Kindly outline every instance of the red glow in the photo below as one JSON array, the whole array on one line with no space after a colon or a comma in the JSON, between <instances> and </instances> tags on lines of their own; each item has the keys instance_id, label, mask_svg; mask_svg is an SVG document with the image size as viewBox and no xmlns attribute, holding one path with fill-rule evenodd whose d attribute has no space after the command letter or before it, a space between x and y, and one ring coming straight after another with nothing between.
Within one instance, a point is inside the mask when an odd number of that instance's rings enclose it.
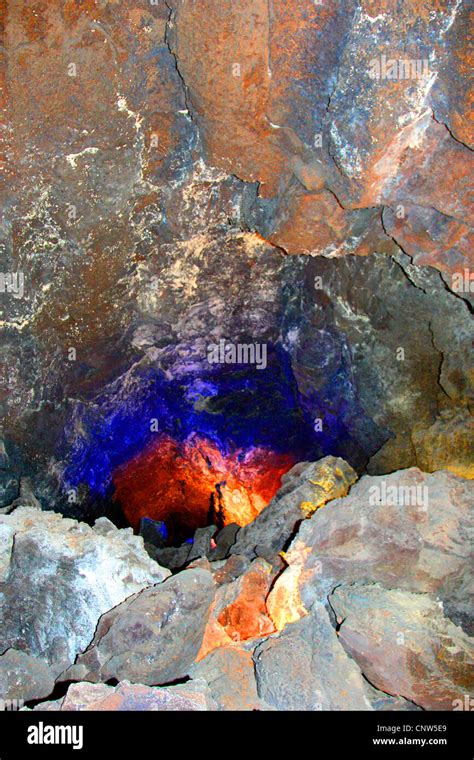
<instances>
[{"instance_id":1,"label":"red glow","mask_svg":"<svg viewBox=\"0 0 474 760\"><path fill-rule=\"evenodd\" d=\"M281 477L296 463L290 455L280 454L261 448L254 448L245 453L237 451L225 457L215 444L195 434L181 445L167 436L162 436L144 451L116 470L113 480L115 488L114 498L120 502L125 515L132 526L137 529L143 516L165 522L171 536L178 536L214 522L220 526L234 522L242 526L251 521L269 502L281 485Z\"/></svg>"}]
</instances>

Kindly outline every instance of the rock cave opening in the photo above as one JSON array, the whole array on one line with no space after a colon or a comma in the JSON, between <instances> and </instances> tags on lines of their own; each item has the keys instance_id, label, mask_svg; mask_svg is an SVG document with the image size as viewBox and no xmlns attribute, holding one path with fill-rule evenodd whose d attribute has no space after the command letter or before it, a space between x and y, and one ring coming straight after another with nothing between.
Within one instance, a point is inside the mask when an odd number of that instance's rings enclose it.
<instances>
[{"instance_id":1,"label":"rock cave opening","mask_svg":"<svg viewBox=\"0 0 474 760\"><path fill-rule=\"evenodd\" d=\"M236 346L221 339L216 348L225 361L213 364L211 356L195 356L195 367L175 380L152 368L139 372L132 396L124 403L121 389L118 397L109 398L103 407L100 402L81 420L82 437L72 444L70 462L65 473L68 490L86 486L89 500L95 497L118 504L127 522L137 531L144 517L162 522L162 538L171 542L192 539L196 529L215 524L219 529L230 523L246 525L267 505L281 485L281 478L296 462L310 459L338 445L329 435L316 435L314 422L302 407L288 354L283 348L265 344L262 361L255 362L255 345L249 341ZM247 357L239 357L234 353L240 347ZM252 363L238 363L239 358L254 359Z\"/></svg>"}]
</instances>

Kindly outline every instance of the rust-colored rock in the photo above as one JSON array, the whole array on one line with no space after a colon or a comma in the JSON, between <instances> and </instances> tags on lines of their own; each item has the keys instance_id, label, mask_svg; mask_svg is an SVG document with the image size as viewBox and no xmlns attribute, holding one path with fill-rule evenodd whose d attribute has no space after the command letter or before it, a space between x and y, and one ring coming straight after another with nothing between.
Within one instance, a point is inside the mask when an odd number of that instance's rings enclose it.
<instances>
[{"instance_id":1,"label":"rust-colored rock","mask_svg":"<svg viewBox=\"0 0 474 760\"><path fill-rule=\"evenodd\" d=\"M223 585L218 588L214 604L207 625L198 659L202 659L215 649L233 643L266 636L275 631L275 626L269 615L266 604L266 599L276 574L271 565L262 559L256 559L241 576L234 581Z\"/></svg>"}]
</instances>

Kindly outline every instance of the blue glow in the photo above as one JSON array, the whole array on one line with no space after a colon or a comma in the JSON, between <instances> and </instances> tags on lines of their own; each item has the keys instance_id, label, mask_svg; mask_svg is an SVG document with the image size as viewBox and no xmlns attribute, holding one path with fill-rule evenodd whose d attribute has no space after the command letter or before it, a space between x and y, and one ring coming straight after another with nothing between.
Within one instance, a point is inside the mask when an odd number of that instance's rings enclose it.
<instances>
[{"instance_id":1,"label":"blue glow","mask_svg":"<svg viewBox=\"0 0 474 760\"><path fill-rule=\"evenodd\" d=\"M133 390L125 396L122 386L97 398L93 407L85 405L78 409L68 428L82 433L66 442L69 463L64 478L73 488L85 482L95 494L105 496L109 490L113 471L145 448L157 433L150 430L151 420L157 420L158 433L164 433L181 442L194 432L204 435L216 443L224 454L235 448L247 449L260 445L281 453L292 453L299 459L317 457L321 449L321 434L314 433L313 422L301 409L296 384L287 353L279 347L272 347L268 352L268 367L262 371L251 365L213 365L205 376L191 375L174 380L168 380L161 371L151 368L134 377Z\"/></svg>"}]
</instances>

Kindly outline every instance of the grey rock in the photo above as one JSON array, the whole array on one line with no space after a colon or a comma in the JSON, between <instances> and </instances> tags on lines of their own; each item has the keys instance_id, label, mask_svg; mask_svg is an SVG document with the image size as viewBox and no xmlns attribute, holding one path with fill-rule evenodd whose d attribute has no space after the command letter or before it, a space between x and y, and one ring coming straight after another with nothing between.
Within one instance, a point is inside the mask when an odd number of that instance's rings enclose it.
<instances>
[{"instance_id":1,"label":"grey rock","mask_svg":"<svg viewBox=\"0 0 474 760\"><path fill-rule=\"evenodd\" d=\"M217 530L216 526L212 525L207 527L196 530L193 543L188 558L189 562L200 557L208 557L211 551L211 540L214 536Z\"/></svg>"},{"instance_id":2,"label":"grey rock","mask_svg":"<svg viewBox=\"0 0 474 760\"><path fill-rule=\"evenodd\" d=\"M192 544L186 543L178 547L169 547L159 548L152 544L146 543L145 548L149 555L163 566L173 571L179 570L187 564Z\"/></svg>"},{"instance_id":3,"label":"grey rock","mask_svg":"<svg viewBox=\"0 0 474 760\"><path fill-rule=\"evenodd\" d=\"M227 525L221 530L220 530L215 538L216 544L216 548L210 554L210 558L212 562L223 560L228 556L230 549L235 542L239 530L239 526L233 523Z\"/></svg>"},{"instance_id":4,"label":"grey rock","mask_svg":"<svg viewBox=\"0 0 474 760\"><path fill-rule=\"evenodd\" d=\"M160 548L164 547L165 543L164 523L161 521L156 521L150 518L142 518L140 522L139 535L141 535L145 543L148 543Z\"/></svg>"},{"instance_id":5,"label":"grey rock","mask_svg":"<svg viewBox=\"0 0 474 760\"><path fill-rule=\"evenodd\" d=\"M229 711L264 710L268 708L258 695L251 649L240 645L229 646L217 648L192 668L191 675L196 679L202 679L207 684L210 693L219 711Z\"/></svg>"},{"instance_id":6,"label":"grey rock","mask_svg":"<svg viewBox=\"0 0 474 760\"><path fill-rule=\"evenodd\" d=\"M13 504L18 495L19 489L19 481L8 472L0 472L0 502L3 506L0 509L0 514L9 514L14 508Z\"/></svg>"},{"instance_id":7,"label":"grey rock","mask_svg":"<svg viewBox=\"0 0 474 760\"><path fill-rule=\"evenodd\" d=\"M94 684L86 682L71 684L65 696L59 700L41 703L33 708L36 711L63 711L67 712L86 711L202 711L215 709L215 705L204 682L190 682L182 685L165 688L154 688L140 684L132 684L125 679L116 686L111 686L104 684Z\"/></svg>"},{"instance_id":8,"label":"grey rock","mask_svg":"<svg viewBox=\"0 0 474 760\"><path fill-rule=\"evenodd\" d=\"M154 586L134 595L104 615L100 620L93 640L86 652L78 657L76 663L63 674L62 680L106 681L113 678L151 685L166 684L187 676L201 646L205 627L214 595L215 584L211 573L205 569L193 568L179 573L161 584Z\"/></svg>"},{"instance_id":9,"label":"grey rock","mask_svg":"<svg viewBox=\"0 0 474 760\"><path fill-rule=\"evenodd\" d=\"M41 509L41 504L35 495L30 478L25 477L20 479L19 486L19 495L11 503L0 509L0 514L9 514L17 508L23 506L39 509Z\"/></svg>"},{"instance_id":10,"label":"grey rock","mask_svg":"<svg viewBox=\"0 0 474 760\"><path fill-rule=\"evenodd\" d=\"M0 699L14 699L28 701L47 697L54 689L55 678L51 669L45 661L30 655L23 651L9 649L0 656Z\"/></svg>"},{"instance_id":11,"label":"grey rock","mask_svg":"<svg viewBox=\"0 0 474 760\"><path fill-rule=\"evenodd\" d=\"M20 649L47 662L56 674L62 672L91 641L98 621L102 614L136 592L164 580L171 573L151 560L144 550L142 539L133 535L132 530L109 529L105 534L84 524L52 512L46 512L30 507L19 507L10 515L0 515L0 638L5 648Z\"/></svg>"},{"instance_id":12,"label":"grey rock","mask_svg":"<svg viewBox=\"0 0 474 760\"><path fill-rule=\"evenodd\" d=\"M393 696L385 693L375 688L369 682L365 682L365 692L372 706L375 711L408 711L421 711L422 708L414 704L414 703L399 696Z\"/></svg>"},{"instance_id":13,"label":"grey rock","mask_svg":"<svg viewBox=\"0 0 474 760\"><path fill-rule=\"evenodd\" d=\"M327 502L345 494L358 477L355 472L343 459L328 456L315 463L299 463L282 477L282 486L270 503L257 517L254 521L240 530L231 549L231 554L244 554L250 557L261 556L268 559L283 549L301 521L309 517Z\"/></svg>"},{"instance_id":14,"label":"grey rock","mask_svg":"<svg viewBox=\"0 0 474 760\"><path fill-rule=\"evenodd\" d=\"M336 587L329 600L340 624L339 641L374 687L389 694L402 697L427 710L452 710L456 699L473 692L474 680L474 639L470 638L457 626L444 616L442 603L425 594L386 589L376 585L353 584Z\"/></svg>"},{"instance_id":15,"label":"grey rock","mask_svg":"<svg viewBox=\"0 0 474 760\"><path fill-rule=\"evenodd\" d=\"M366 695L363 676L355 663L344 651L331 624L327 610L316 602L310 614L298 621L290 624L278 636L272 636L256 647L254 657L258 691L260 698L277 710L303 710L307 711L326 710L371 710L372 706Z\"/></svg>"},{"instance_id":16,"label":"grey rock","mask_svg":"<svg viewBox=\"0 0 474 760\"><path fill-rule=\"evenodd\" d=\"M397 588L415 593L429 593L443 601L447 615L470 631L471 621L470 588L472 588L472 510L474 483L443 470L431 474L412 468L384 476L363 476L346 497L334 500L317 512L311 520L304 521L285 555L289 567L276 582L273 593L284 592L290 577L294 578L302 604L309 610L314 600L324 601L337 585L348 580L382 584L387 588Z\"/></svg>"}]
</instances>

